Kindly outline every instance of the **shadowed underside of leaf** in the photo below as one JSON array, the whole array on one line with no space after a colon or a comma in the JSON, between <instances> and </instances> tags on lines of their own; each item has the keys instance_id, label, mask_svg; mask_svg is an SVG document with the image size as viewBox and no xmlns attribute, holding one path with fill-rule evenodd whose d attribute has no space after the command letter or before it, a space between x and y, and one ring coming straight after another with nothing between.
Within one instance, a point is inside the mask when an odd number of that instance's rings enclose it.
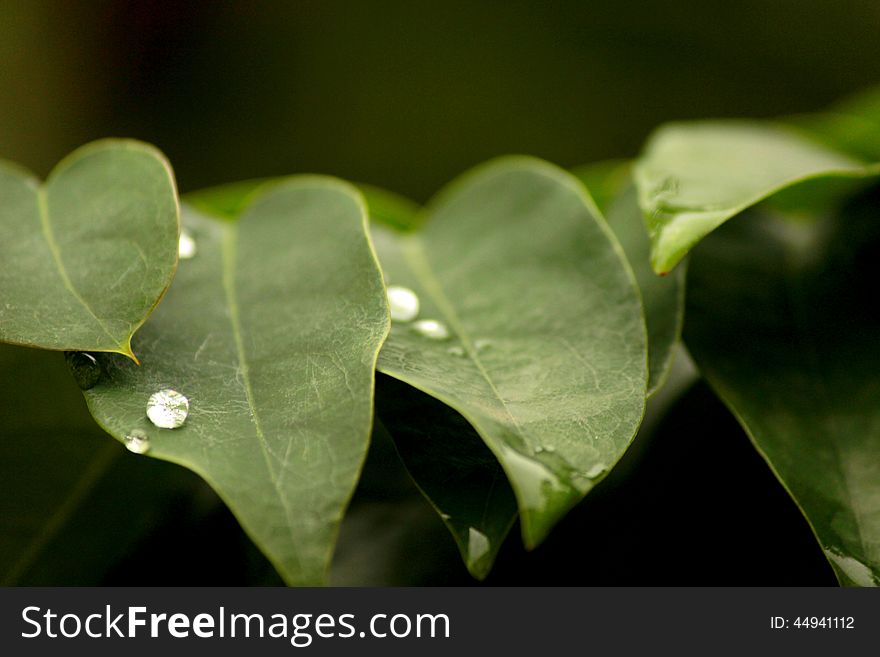
<instances>
[{"instance_id":1,"label":"shadowed underside of leaf","mask_svg":"<svg viewBox=\"0 0 880 657\"><path fill-rule=\"evenodd\" d=\"M170 166L160 153L146 144L125 140L105 140L82 147L60 162L43 186L30 174L13 165L0 162L0 314L0 341L56 350L117 352L134 358L129 341L158 302L172 280L177 262L179 223L176 188Z\"/></svg>"},{"instance_id":2,"label":"shadowed underside of leaf","mask_svg":"<svg viewBox=\"0 0 880 657\"><path fill-rule=\"evenodd\" d=\"M236 222L216 220L185 207L184 224L197 241L197 256L182 262L174 284L162 304L134 340L144 363L139 368L113 357L102 357L103 379L85 393L94 417L112 434L123 441L134 429L147 433L152 455L185 465L205 477L290 584L318 584L324 580L340 519L359 475L371 432L374 362L389 325L381 276L367 236L363 204L351 186L322 177L301 177L273 184L250 203ZM172 387L189 398L191 412L182 428L161 430L147 420L144 409L152 392Z\"/></svg>"},{"instance_id":3,"label":"shadowed underside of leaf","mask_svg":"<svg viewBox=\"0 0 880 657\"><path fill-rule=\"evenodd\" d=\"M465 564L474 577L482 579L489 573L499 550L517 517L516 498L497 459L466 419L447 405L427 394L394 378L380 373L377 379L376 410L393 439L399 454L413 480L438 513L454 537Z\"/></svg>"},{"instance_id":4,"label":"shadowed underside of leaf","mask_svg":"<svg viewBox=\"0 0 880 657\"><path fill-rule=\"evenodd\" d=\"M752 210L705 241L691 257L685 338L698 366L747 431L752 440L807 517L842 584L872 586L880 583L880 356L880 316L876 303L876 264L880 255L880 199L876 195L858 200L831 216L793 217L763 209Z\"/></svg>"},{"instance_id":5,"label":"shadowed underside of leaf","mask_svg":"<svg viewBox=\"0 0 880 657\"><path fill-rule=\"evenodd\" d=\"M506 158L485 165L457 180L428 207L419 231L401 234L375 225L372 232L388 283L412 288L421 300L421 318L438 320L450 331L449 339L432 339L419 332L417 324L395 323L379 358L379 370L440 399L468 420L498 459L516 493L522 521L525 545L536 546L553 526L615 464L632 439L644 409L646 377L646 338L638 292L622 253L575 178L548 164L528 158Z\"/></svg>"},{"instance_id":6,"label":"shadowed underside of leaf","mask_svg":"<svg viewBox=\"0 0 880 657\"><path fill-rule=\"evenodd\" d=\"M668 273L700 240L729 219L751 206L789 187L819 178L839 179L836 185L845 184L847 178L858 178L877 173L876 169L812 142L789 128L758 122L734 121L707 121L663 126L650 138L635 168L639 199L651 241L651 264L658 273Z\"/></svg>"}]
</instances>

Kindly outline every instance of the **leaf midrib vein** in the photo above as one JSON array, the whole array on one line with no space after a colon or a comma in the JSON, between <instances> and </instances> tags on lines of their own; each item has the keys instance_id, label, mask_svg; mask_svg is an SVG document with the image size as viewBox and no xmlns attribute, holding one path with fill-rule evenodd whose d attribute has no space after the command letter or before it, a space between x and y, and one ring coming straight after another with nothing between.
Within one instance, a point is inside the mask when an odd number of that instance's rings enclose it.
<instances>
[{"instance_id":1,"label":"leaf midrib vein","mask_svg":"<svg viewBox=\"0 0 880 657\"><path fill-rule=\"evenodd\" d=\"M454 333L460 340L469 357L480 373L521 437L525 440L527 434L507 405L478 355L478 351L466 332L458 315L428 263L424 248L422 243L417 235L410 235L402 238L403 244L402 253L413 272L431 296L441 312L449 323Z\"/></svg>"},{"instance_id":2,"label":"leaf midrib vein","mask_svg":"<svg viewBox=\"0 0 880 657\"><path fill-rule=\"evenodd\" d=\"M225 226L222 245L222 270L223 286L229 313L229 317L241 375L241 381L256 433L271 481L287 517L287 527L291 540L291 552L301 568L302 564L295 549L297 542L293 526L293 512L283 491L272 463L269 449L256 406L244 344L234 279L234 269L236 254L236 242L238 234L238 225Z\"/></svg>"}]
</instances>

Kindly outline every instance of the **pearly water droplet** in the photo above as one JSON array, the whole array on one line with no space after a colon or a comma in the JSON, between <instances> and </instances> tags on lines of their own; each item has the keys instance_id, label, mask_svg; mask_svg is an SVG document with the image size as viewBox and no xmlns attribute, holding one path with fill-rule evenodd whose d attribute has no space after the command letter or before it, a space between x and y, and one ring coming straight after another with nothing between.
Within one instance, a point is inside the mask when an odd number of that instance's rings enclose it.
<instances>
[{"instance_id":1,"label":"pearly water droplet","mask_svg":"<svg viewBox=\"0 0 880 657\"><path fill-rule=\"evenodd\" d=\"M175 390L165 389L150 395L147 406L147 415L153 424L160 428L174 429L180 427L186 420L189 410L189 401L185 396Z\"/></svg>"},{"instance_id":2,"label":"pearly water droplet","mask_svg":"<svg viewBox=\"0 0 880 657\"><path fill-rule=\"evenodd\" d=\"M184 230L180 233L179 242L179 259L191 259L197 254L197 245L191 234Z\"/></svg>"},{"instance_id":3,"label":"pearly water droplet","mask_svg":"<svg viewBox=\"0 0 880 657\"><path fill-rule=\"evenodd\" d=\"M89 353L83 352L70 351L65 353L65 358L72 374L79 388L83 390L89 390L97 384L102 375L102 367L95 357Z\"/></svg>"},{"instance_id":4,"label":"pearly water droplet","mask_svg":"<svg viewBox=\"0 0 880 657\"><path fill-rule=\"evenodd\" d=\"M390 286L387 290L391 319L396 321L405 322L409 322L413 320L418 316L420 304L418 297L415 292L408 288L400 286Z\"/></svg>"},{"instance_id":5,"label":"pearly water droplet","mask_svg":"<svg viewBox=\"0 0 880 657\"><path fill-rule=\"evenodd\" d=\"M437 320L431 319L423 319L413 323L413 329L422 335L431 339L438 340L444 340L450 337L449 331L445 324Z\"/></svg>"},{"instance_id":6,"label":"pearly water droplet","mask_svg":"<svg viewBox=\"0 0 880 657\"><path fill-rule=\"evenodd\" d=\"M484 351L491 347L491 341L487 339L479 339L475 341L474 345L477 351Z\"/></svg>"},{"instance_id":7,"label":"pearly water droplet","mask_svg":"<svg viewBox=\"0 0 880 657\"><path fill-rule=\"evenodd\" d=\"M145 432L141 430L135 429L126 434L124 438L124 443L127 449L132 452L138 454L144 454L148 452L151 446L149 438Z\"/></svg>"},{"instance_id":8,"label":"pearly water droplet","mask_svg":"<svg viewBox=\"0 0 880 657\"><path fill-rule=\"evenodd\" d=\"M454 356L461 357L465 356L465 350L460 346L452 346L447 349L447 353Z\"/></svg>"}]
</instances>

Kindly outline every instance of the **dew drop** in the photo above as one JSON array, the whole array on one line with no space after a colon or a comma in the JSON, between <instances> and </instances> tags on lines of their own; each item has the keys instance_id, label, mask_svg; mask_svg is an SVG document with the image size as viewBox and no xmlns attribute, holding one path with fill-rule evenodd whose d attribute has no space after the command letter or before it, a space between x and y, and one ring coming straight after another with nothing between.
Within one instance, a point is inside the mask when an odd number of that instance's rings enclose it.
<instances>
[{"instance_id":1,"label":"dew drop","mask_svg":"<svg viewBox=\"0 0 880 657\"><path fill-rule=\"evenodd\" d=\"M179 259L191 259L196 255L197 251L196 243L191 234L184 230L180 233L179 244Z\"/></svg>"},{"instance_id":2,"label":"dew drop","mask_svg":"<svg viewBox=\"0 0 880 657\"><path fill-rule=\"evenodd\" d=\"M65 358L72 374L79 388L83 390L89 390L97 384L102 375L102 368L100 364L94 356L85 352L70 351L65 353Z\"/></svg>"},{"instance_id":3,"label":"dew drop","mask_svg":"<svg viewBox=\"0 0 880 657\"><path fill-rule=\"evenodd\" d=\"M490 348L492 344L490 340L486 339L479 339L475 341L474 345L477 351L484 351L489 348Z\"/></svg>"},{"instance_id":4,"label":"dew drop","mask_svg":"<svg viewBox=\"0 0 880 657\"><path fill-rule=\"evenodd\" d=\"M460 346L452 346L447 349L447 353L454 356L461 357L465 356L465 350Z\"/></svg>"},{"instance_id":5,"label":"dew drop","mask_svg":"<svg viewBox=\"0 0 880 657\"><path fill-rule=\"evenodd\" d=\"M400 286L390 286L387 290L391 319L396 321L409 322L413 320L418 316L420 304L418 297L415 292L408 288Z\"/></svg>"},{"instance_id":6,"label":"dew drop","mask_svg":"<svg viewBox=\"0 0 880 657\"><path fill-rule=\"evenodd\" d=\"M132 452L138 454L144 454L148 452L151 446L149 438L143 430L134 429L124 436L124 443L127 449Z\"/></svg>"},{"instance_id":7,"label":"dew drop","mask_svg":"<svg viewBox=\"0 0 880 657\"><path fill-rule=\"evenodd\" d=\"M160 428L174 429L180 427L186 420L189 410L189 401L185 396L175 390L165 389L150 395L147 406L147 415L153 424Z\"/></svg>"},{"instance_id":8,"label":"dew drop","mask_svg":"<svg viewBox=\"0 0 880 657\"><path fill-rule=\"evenodd\" d=\"M428 338L436 340L444 340L450 337L449 331L445 324L437 320L431 319L423 319L413 323L413 328L422 335Z\"/></svg>"}]
</instances>

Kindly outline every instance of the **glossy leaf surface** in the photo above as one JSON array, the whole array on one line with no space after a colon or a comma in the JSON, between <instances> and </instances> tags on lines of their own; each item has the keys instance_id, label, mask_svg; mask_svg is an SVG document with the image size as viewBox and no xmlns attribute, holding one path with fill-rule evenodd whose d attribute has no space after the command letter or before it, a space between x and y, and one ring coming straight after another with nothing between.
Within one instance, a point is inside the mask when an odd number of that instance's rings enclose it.
<instances>
[{"instance_id":1,"label":"glossy leaf surface","mask_svg":"<svg viewBox=\"0 0 880 657\"><path fill-rule=\"evenodd\" d=\"M379 370L434 396L460 413L478 432L502 466L517 496L525 544L536 546L556 522L603 477L629 445L643 413L647 370L646 338L637 286L620 248L576 179L551 165L529 158L504 158L478 168L453 183L428 206L419 230L402 234L374 225L373 236L388 284L412 289L421 300L420 320L438 320L449 333L447 338L428 338L415 323L395 322L379 359Z\"/></svg>"},{"instance_id":2,"label":"glossy leaf surface","mask_svg":"<svg viewBox=\"0 0 880 657\"><path fill-rule=\"evenodd\" d=\"M140 368L112 356L99 359L105 372L99 383L85 393L94 417L120 441L140 430L149 438L150 455L183 464L203 476L229 505L245 529L290 584L315 584L323 582L340 520L359 475L370 436L375 358L389 326L382 278L366 233L364 205L352 187L328 178L302 177L271 184L251 199L237 221L219 220L185 208L185 225L198 246L196 257L184 261L165 300L134 341L144 360ZM172 430L155 428L145 414L148 398L156 391L171 388L189 398L189 414L183 426Z\"/></svg>"},{"instance_id":3,"label":"glossy leaf surface","mask_svg":"<svg viewBox=\"0 0 880 657\"><path fill-rule=\"evenodd\" d=\"M18 166L0 162L0 314L0 341L57 350L117 352L134 358L129 341L170 285L177 262L179 223L176 189L171 168L163 156L151 146L129 140L106 140L87 145L61 161L44 184Z\"/></svg>"}]
</instances>

